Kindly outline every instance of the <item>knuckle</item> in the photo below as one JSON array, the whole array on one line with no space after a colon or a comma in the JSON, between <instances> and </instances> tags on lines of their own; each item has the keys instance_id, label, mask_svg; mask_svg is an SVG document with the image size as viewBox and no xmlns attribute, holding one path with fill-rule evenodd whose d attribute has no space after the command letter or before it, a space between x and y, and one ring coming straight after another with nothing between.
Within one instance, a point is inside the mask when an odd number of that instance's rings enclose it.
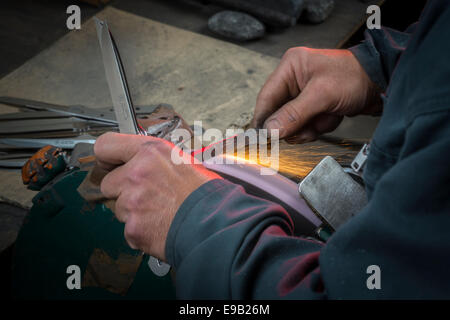
<instances>
[{"instance_id":1,"label":"knuckle","mask_svg":"<svg viewBox=\"0 0 450 320\"><path fill-rule=\"evenodd\" d=\"M143 165L141 164L137 164L127 171L127 178L130 183L131 187L132 186L140 185L145 177L148 175L148 169Z\"/></svg>"},{"instance_id":2,"label":"knuckle","mask_svg":"<svg viewBox=\"0 0 450 320\"><path fill-rule=\"evenodd\" d=\"M283 59L289 59L287 60L293 59L297 59L302 57L306 54L308 53L308 48L304 47L292 47L287 50L283 56L282 60Z\"/></svg>"},{"instance_id":3,"label":"knuckle","mask_svg":"<svg viewBox=\"0 0 450 320\"><path fill-rule=\"evenodd\" d=\"M107 132L96 139L96 141L94 145L94 154L96 155L100 155L104 153L108 143L114 137L115 133L111 132Z\"/></svg>"},{"instance_id":4,"label":"knuckle","mask_svg":"<svg viewBox=\"0 0 450 320\"><path fill-rule=\"evenodd\" d=\"M332 100L335 96L337 91L337 86L333 80L334 79L328 78L320 78L316 80L316 85L317 87L320 91L322 96L328 100Z\"/></svg>"},{"instance_id":5,"label":"knuckle","mask_svg":"<svg viewBox=\"0 0 450 320\"><path fill-rule=\"evenodd\" d=\"M326 82L323 86L322 88L324 97L328 99L326 100L332 101L335 99L336 95L336 88L332 83L328 82Z\"/></svg>"},{"instance_id":6,"label":"knuckle","mask_svg":"<svg viewBox=\"0 0 450 320\"><path fill-rule=\"evenodd\" d=\"M124 204L124 200L122 196L120 196L116 201L114 205L114 213L116 218L121 222L126 222L127 220L129 210L126 208Z\"/></svg>"},{"instance_id":7,"label":"knuckle","mask_svg":"<svg viewBox=\"0 0 450 320\"><path fill-rule=\"evenodd\" d=\"M104 153L105 139L103 135L96 139L96 141L94 145L94 153L96 156L100 155Z\"/></svg>"},{"instance_id":8,"label":"knuckle","mask_svg":"<svg viewBox=\"0 0 450 320\"><path fill-rule=\"evenodd\" d=\"M141 149L143 154L147 157L153 157L157 155L165 155L169 154L172 148L172 146L168 141L158 138L156 138L146 142L143 144Z\"/></svg>"},{"instance_id":9,"label":"knuckle","mask_svg":"<svg viewBox=\"0 0 450 320\"><path fill-rule=\"evenodd\" d=\"M125 225L124 232L124 236L126 240L130 245L130 246L134 248L138 248L142 232L142 228L141 228L139 223L138 222L134 217L130 216Z\"/></svg>"},{"instance_id":10,"label":"knuckle","mask_svg":"<svg viewBox=\"0 0 450 320\"><path fill-rule=\"evenodd\" d=\"M159 146L160 142L159 139L153 139L153 138L143 143L142 144L140 150L143 153L147 155L151 155L155 153L160 147Z\"/></svg>"},{"instance_id":11,"label":"knuckle","mask_svg":"<svg viewBox=\"0 0 450 320\"><path fill-rule=\"evenodd\" d=\"M288 123L291 122L296 122L300 120L301 118L300 112L297 109L294 103L292 102L290 102L285 105L285 107L281 110L283 110L283 114L285 119Z\"/></svg>"},{"instance_id":12,"label":"knuckle","mask_svg":"<svg viewBox=\"0 0 450 320\"><path fill-rule=\"evenodd\" d=\"M112 171L104 176L100 184L100 192L107 198L112 198L114 194L114 189L117 187L115 182L113 182L113 178Z\"/></svg>"},{"instance_id":13,"label":"knuckle","mask_svg":"<svg viewBox=\"0 0 450 320\"><path fill-rule=\"evenodd\" d=\"M160 152L166 152L171 149L170 144L168 141L161 139L157 139L156 141L155 139L156 150Z\"/></svg>"},{"instance_id":14,"label":"knuckle","mask_svg":"<svg viewBox=\"0 0 450 320\"><path fill-rule=\"evenodd\" d=\"M127 216L139 214L142 206L141 201L141 197L134 192L128 190L125 194L121 194L117 200L116 202L116 206L117 212L121 212L123 216Z\"/></svg>"},{"instance_id":15,"label":"knuckle","mask_svg":"<svg viewBox=\"0 0 450 320\"><path fill-rule=\"evenodd\" d=\"M123 222L121 223L126 223L128 214L127 213L127 212L123 207L119 206L119 204L117 201L114 208L114 214L118 221Z\"/></svg>"},{"instance_id":16,"label":"knuckle","mask_svg":"<svg viewBox=\"0 0 450 320\"><path fill-rule=\"evenodd\" d=\"M110 198L109 188L109 184L107 182L107 178L105 177L102 181L100 185L100 191L106 198Z\"/></svg>"},{"instance_id":17,"label":"knuckle","mask_svg":"<svg viewBox=\"0 0 450 320\"><path fill-rule=\"evenodd\" d=\"M293 47L286 50L286 51L283 56L282 59L289 59L295 56L295 54L296 56L299 50L299 47Z\"/></svg>"},{"instance_id":18,"label":"knuckle","mask_svg":"<svg viewBox=\"0 0 450 320\"><path fill-rule=\"evenodd\" d=\"M135 192L132 193L131 192L125 200L125 206L129 213L138 213L140 208L141 200L141 198L139 194Z\"/></svg>"}]
</instances>

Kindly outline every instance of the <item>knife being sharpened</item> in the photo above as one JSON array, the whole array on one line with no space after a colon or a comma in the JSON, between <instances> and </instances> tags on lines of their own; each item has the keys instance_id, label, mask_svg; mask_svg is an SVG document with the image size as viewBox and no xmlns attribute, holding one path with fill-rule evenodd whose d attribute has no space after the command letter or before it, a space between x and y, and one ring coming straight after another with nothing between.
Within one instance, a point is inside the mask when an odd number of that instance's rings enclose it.
<instances>
[{"instance_id":1,"label":"knife being sharpened","mask_svg":"<svg viewBox=\"0 0 450 320\"><path fill-rule=\"evenodd\" d=\"M120 133L130 134L147 135L147 133L137 122L135 110L133 106L124 71L119 54L118 50L106 22L98 19L94 18L104 66L106 77L112 100L114 112L118 123ZM153 273L158 276L164 276L171 270L169 265L153 257L149 257L148 264ZM85 179L90 179L93 184L99 186L103 177L108 173L96 165Z\"/></svg>"},{"instance_id":2,"label":"knife being sharpened","mask_svg":"<svg viewBox=\"0 0 450 320\"><path fill-rule=\"evenodd\" d=\"M112 100L114 112L119 126L119 132L127 134L137 134L146 135L146 131L138 124L134 107L133 106L124 71L118 51L108 27L106 21L102 21L96 18L94 18L96 25L97 33L102 55L106 77Z\"/></svg>"}]
</instances>

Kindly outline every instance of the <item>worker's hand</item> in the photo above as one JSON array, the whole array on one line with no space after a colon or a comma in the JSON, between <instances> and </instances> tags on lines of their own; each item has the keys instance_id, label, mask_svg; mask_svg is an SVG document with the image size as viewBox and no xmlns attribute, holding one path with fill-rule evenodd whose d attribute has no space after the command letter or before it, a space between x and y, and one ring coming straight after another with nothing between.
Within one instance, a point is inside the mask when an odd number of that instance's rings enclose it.
<instances>
[{"instance_id":1,"label":"worker's hand","mask_svg":"<svg viewBox=\"0 0 450 320\"><path fill-rule=\"evenodd\" d=\"M124 236L130 246L135 249L139 249L161 260L165 260L165 244L169 228L178 209L182 203L193 191L206 182L221 177L204 168L201 164L184 164L176 165L171 160L171 153L175 145L159 138L113 133L106 133L98 138L93 148L99 165L106 170L111 170L103 179L101 185L101 192L106 198L116 200L114 212L118 220L125 223L125 229ZM191 155L184 154L187 160L191 161Z\"/></svg>"},{"instance_id":2,"label":"worker's hand","mask_svg":"<svg viewBox=\"0 0 450 320\"><path fill-rule=\"evenodd\" d=\"M285 138L290 143L301 143L315 140L318 135L334 130L342 120L344 116L352 116L360 114L378 114L381 110L382 106L378 88L369 78L360 64L349 50L323 50L298 47L287 50L278 67L269 77L259 94L257 99L252 126L258 128L279 129L280 138Z\"/></svg>"}]
</instances>

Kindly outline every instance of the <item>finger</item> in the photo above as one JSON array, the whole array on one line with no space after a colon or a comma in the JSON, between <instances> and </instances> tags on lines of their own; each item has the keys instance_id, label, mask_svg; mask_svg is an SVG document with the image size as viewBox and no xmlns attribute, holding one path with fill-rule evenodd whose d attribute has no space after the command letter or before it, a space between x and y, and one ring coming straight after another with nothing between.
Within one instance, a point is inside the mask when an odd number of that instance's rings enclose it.
<instances>
[{"instance_id":1,"label":"finger","mask_svg":"<svg viewBox=\"0 0 450 320\"><path fill-rule=\"evenodd\" d=\"M271 74L258 95L253 118L251 124L252 127L257 128L261 128L267 118L290 99L298 95L300 91L296 84L295 76L288 60L282 60L280 64L275 71Z\"/></svg>"},{"instance_id":2,"label":"finger","mask_svg":"<svg viewBox=\"0 0 450 320\"><path fill-rule=\"evenodd\" d=\"M343 116L336 115L330 114L319 114L313 121L313 129L320 134L327 133L335 130L343 120Z\"/></svg>"},{"instance_id":3,"label":"finger","mask_svg":"<svg viewBox=\"0 0 450 320\"><path fill-rule=\"evenodd\" d=\"M330 132L336 129L344 117L330 114L319 114L305 127L301 130L293 135L285 139L286 142L290 144L298 144L310 142L315 141L319 135Z\"/></svg>"},{"instance_id":4,"label":"finger","mask_svg":"<svg viewBox=\"0 0 450 320\"><path fill-rule=\"evenodd\" d=\"M108 173L102 180L100 186L101 193L108 199L116 199L120 196L122 189L126 183L126 174L127 168L124 166L119 166L113 170Z\"/></svg>"},{"instance_id":5,"label":"finger","mask_svg":"<svg viewBox=\"0 0 450 320\"><path fill-rule=\"evenodd\" d=\"M329 100L323 95L318 90L317 86L308 84L299 96L283 105L281 108L268 118L264 124L264 128L269 130L274 129L279 129L279 135L280 139L293 135L307 125L309 121L319 114L326 111L329 103Z\"/></svg>"},{"instance_id":6,"label":"finger","mask_svg":"<svg viewBox=\"0 0 450 320\"><path fill-rule=\"evenodd\" d=\"M128 207L127 198L126 196L122 196L117 199L117 200L115 204L115 208L114 213L116 217L119 221L123 223L127 223L128 219L130 213Z\"/></svg>"},{"instance_id":7,"label":"finger","mask_svg":"<svg viewBox=\"0 0 450 320\"><path fill-rule=\"evenodd\" d=\"M106 198L111 199L119 198L123 191L136 186L144 179L150 179L155 178L159 175L167 171L163 171L163 166L167 165L171 162L169 156L166 153L168 149L163 140L158 139L144 142L139 146L139 150L134 154L133 158L129 159L126 163L116 167L103 177L100 185L100 189L102 193Z\"/></svg>"},{"instance_id":8,"label":"finger","mask_svg":"<svg viewBox=\"0 0 450 320\"><path fill-rule=\"evenodd\" d=\"M317 139L318 135L318 133L311 127L309 127L304 129L300 132L296 134L285 139L285 141L289 144L300 144L304 143L311 142Z\"/></svg>"},{"instance_id":9,"label":"finger","mask_svg":"<svg viewBox=\"0 0 450 320\"><path fill-rule=\"evenodd\" d=\"M132 249L138 250L143 250L145 249L141 247L140 242L139 235L141 227L141 225L136 217L132 215L128 215L124 230L124 237L128 244Z\"/></svg>"},{"instance_id":10,"label":"finger","mask_svg":"<svg viewBox=\"0 0 450 320\"><path fill-rule=\"evenodd\" d=\"M99 166L107 170L111 170L115 166L125 163L131 159L139 150L142 144L150 141L155 138L146 136L132 135L109 132L99 137L94 146L94 152Z\"/></svg>"}]
</instances>

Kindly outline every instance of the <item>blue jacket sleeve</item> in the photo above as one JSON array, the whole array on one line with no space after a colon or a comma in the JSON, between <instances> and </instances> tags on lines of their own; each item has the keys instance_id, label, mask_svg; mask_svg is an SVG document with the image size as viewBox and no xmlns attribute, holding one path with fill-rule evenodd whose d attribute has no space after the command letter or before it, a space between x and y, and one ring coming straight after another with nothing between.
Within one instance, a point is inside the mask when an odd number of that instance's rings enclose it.
<instances>
[{"instance_id":1,"label":"blue jacket sleeve","mask_svg":"<svg viewBox=\"0 0 450 320\"><path fill-rule=\"evenodd\" d=\"M276 204L246 194L242 188L225 180L213 180L203 185L187 198L177 213L170 229L166 244L166 256L169 262L176 269L176 287L178 299L268 299L305 297L318 299L323 297L323 286L319 276L318 255L322 244L292 236L293 224L285 210Z\"/></svg>"},{"instance_id":2,"label":"blue jacket sleeve","mask_svg":"<svg viewBox=\"0 0 450 320\"><path fill-rule=\"evenodd\" d=\"M446 110L435 111L417 116L409 123L405 136L405 141L397 162L379 178L375 186L368 205L333 235L322 250L320 257L320 264L328 298L337 298L360 299L364 298L389 299L448 299L450 295L450 287L445 279L450 267L450 234L447 229L450 224L450 196L449 192L450 178L449 162L450 150L450 104L446 104ZM376 264L380 269L380 290L369 290L366 283L369 279L368 267Z\"/></svg>"},{"instance_id":3,"label":"blue jacket sleeve","mask_svg":"<svg viewBox=\"0 0 450 320\"><path fill-rule=\"evenodd\" d=\"M408 28L404 33L396 30L384 27L380 29L366 30L365 33L365 40L360 44L349 49L358 60L372 81L376 84L384 91L386 90L389 81L400 56L404 51L410 38L411 32L415 29L416 23Z\"/></svg>"},{"instance_id":4,"label":"blue jacket sleeve","mask_svg":"<svg viewBox=\"0 0 450 320\"><path fill-rule=\"evenodd\" d=\"M450 200L448 189L450 174L448 167L450 144L450 112L440 111L432 114L420 115L413 121L408 129L401 159L380 179L366 208L338 230L328 241L326 245L292 235L293 225L287 213L278 205L246 194L242 188L224 180L213 180L203 185L188 197L177 213L170 229L166 244L166 257L176 271L176 291L179 299L312 299L437 298L450 297L450 288L445 280L450 266L448 254L450 250ZM368 266L377 265L381 271L381 290L370 290L367 286Z\"/></svg>"}]
</instances>

